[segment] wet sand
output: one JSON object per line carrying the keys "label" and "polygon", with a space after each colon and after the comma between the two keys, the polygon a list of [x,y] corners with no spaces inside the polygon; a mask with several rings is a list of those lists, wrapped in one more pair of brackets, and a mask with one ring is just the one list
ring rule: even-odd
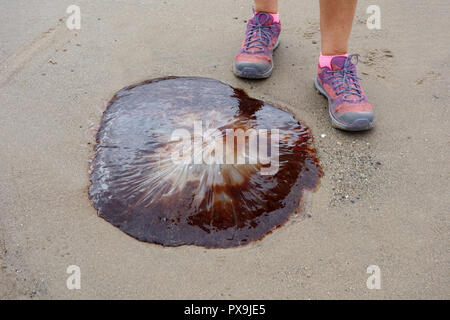
{"label": "wet sand", "polygon": [[[437,0],[431,5],[417,0],[381,1],[382,30],[368,30],[366,25],[368,1],[360,1],[351,42],[352,51],[361,55],[359,71],[366,93],[374,104],[377,120],[376,128],[368,133],[348,134],[331,128],[325,101],[312,87],[320,41],[317,3],[281,0],[280,8],[283,26],[280,46],[275,54],[276,69],[270,79],[262,81],[246,81],[234,77],[231,71],[231,60],[240,44],[251,6],[247,0],[214,2],[205,0],[181,1],[80,1],[82,16],[81,30],[68,30],[65,25],[66,9],[71,3],[56,1],[1,1],[0,22],[0,103],[2,110],[0,121],[0,298],[39,299],[121,298],[172,299],[190,298],[219,299],[263,298],[268,299],[342,299],[450,298],[449,212],[450,150],[449,44],[441,30],[448,30],[449,1]],[[93,155],[94,134],[107,101],[122,87],[148,79],[170,75],[211,77],[245,90],[253,97],[288,107],[311,128],[324,172],[320,188],[314,195],[310,219],[291,218],[286,225],[262,240],[241,248],[209,250],[192,246],[168,248],[137,241],[98,217],[88,198],[89,162]],[[66,269],[71,264],[81,268],[81,290],[68,290]],[[381,271],[381,290],[369,290],[366,285],[369,265],[378,265]]]}

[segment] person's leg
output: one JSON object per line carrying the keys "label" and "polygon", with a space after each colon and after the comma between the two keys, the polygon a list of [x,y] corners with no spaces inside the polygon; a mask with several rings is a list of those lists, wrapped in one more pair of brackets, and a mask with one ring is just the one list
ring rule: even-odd
{"label": "person's leg", "polygon": [[254,3],[254,10],[257,12],[265,12],[274,14],[278,13],[278,0],[255,0]]}
{"label": "person's leg", "polygon": [[348,43],[353,23],[357,0],[320,0],[320,24],[322,41],[321,45],[322,49],[322,54],[327,56],[348,54]]}
{"label": "person's leg", "polygon": [[240,77],[254,79],[266,78],[271,75],[273,68],[273,52],[278,44],[278,38],[281,31],[281,26],[278,13],[278,0],[255,0],[254,5],[255,14],[253,18],[248,21],[245,37],[238,53],[234,58],[233,65],[233,70],[236,75]]}
{"label": "person's leg", "polygon": [[316,89],[328,98],[329,112],[333,126],[344,130],[353,131],[367,130],[374,125],[374,115],[372,107],[365,95],[356,71],[356,66],[358,59],[356,55],[347,55],[349,39],[353,23],[357,0],[320,0],[320,7],[321,29],[322,41],[321,45],[322,51],[319,59],[318,72],[315,82]]}

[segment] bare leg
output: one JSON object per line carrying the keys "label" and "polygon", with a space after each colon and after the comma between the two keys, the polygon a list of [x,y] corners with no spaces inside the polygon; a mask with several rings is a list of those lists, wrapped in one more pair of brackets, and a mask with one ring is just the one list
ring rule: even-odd
{"label": "bare leg", "polygon": [[254,0],[254,10],[258,12],[277,13],[278,13],[278,0]]}
{"label": "bare leg", "polygon": [[320,21],[322,41],[321,45],[322,49],[322,54],[328,56],[346,54],[348,50],[348,43],[352,27],[357,1],[358,0],[320,0]]}

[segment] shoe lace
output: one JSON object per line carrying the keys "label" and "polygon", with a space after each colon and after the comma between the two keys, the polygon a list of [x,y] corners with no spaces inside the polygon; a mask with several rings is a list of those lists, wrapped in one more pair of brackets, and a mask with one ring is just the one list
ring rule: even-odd
{"label": "shoe lace", "polygon": [[245,40],[244,47],[244,51],[250,51],[250,49],[257,49],[262,50],[270,45],[276,25],[272,24],[268,25],[263,25],[270,20],[269,14],[265,13],[260,13],[257,19],[253,20],[257,23],[249,22]]}
{"label": "shoe lace", "polygon": [[[355,102],[359,102],[363,100],[362,90],[359,82],[360,78],[358,78],[356,70],[356,66],[359,61],[359,55],[353,54],[348,56],[341,70],[327,70],[326,73],[330,75],[324,80],[332,80],[333,89],[335,90],[337,95],[344,94],[343,98],[346,101]],[[350,99],[349,96],[356,96],[356,98]],[[352,61],[355,56],[356,58],[354,64]]]}

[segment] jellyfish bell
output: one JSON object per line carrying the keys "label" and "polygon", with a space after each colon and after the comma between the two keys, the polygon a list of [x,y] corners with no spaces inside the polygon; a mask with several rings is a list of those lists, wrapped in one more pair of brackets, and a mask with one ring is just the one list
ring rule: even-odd
{"label": "jellyfish bell", "polygon": [[286,222],[291,214],[298,211],[302,196],[317,186],[322,173],[313,145],[310,130],[290,112],[250,97],[244,92],[213,79],[186,77],[171,77],[151,80],[125,88],[118,92],[108,104],[96,136],[95,154],[91,167],[89,197],[101,217],[138,240],[167,246],[196,245],[211,248],[223,248],[239,246],[261,238]]}

